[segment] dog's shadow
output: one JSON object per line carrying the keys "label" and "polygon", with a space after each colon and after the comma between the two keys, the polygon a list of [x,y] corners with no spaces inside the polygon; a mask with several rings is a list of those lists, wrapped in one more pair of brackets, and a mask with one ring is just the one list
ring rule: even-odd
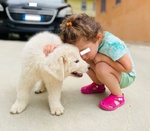
{"label": "dog's shadow", "polygon": [[[90,94],[86,95],[81,93],[80,90],[81,89],[65,89],[62,91],[61,98],[61,102],[64,108],[65,108],[65,112],[67,110],[79,110],[80,107],[80,110],[84,110],[91,107],[95,106],[97,108],[100,101],[105,98],[108,94],[107,90],[105,93],[102,93]],[[49,109],[48,98],[48,93],[47,91],[39,94],[37,94],[33,91],[31,96],[29,107],[31,111],[33,108],[33,107],[37,109],[39,109],[39,111],[44,111],[46,108],[46,110]],[[40,110],[39,108],[40,106]]]}

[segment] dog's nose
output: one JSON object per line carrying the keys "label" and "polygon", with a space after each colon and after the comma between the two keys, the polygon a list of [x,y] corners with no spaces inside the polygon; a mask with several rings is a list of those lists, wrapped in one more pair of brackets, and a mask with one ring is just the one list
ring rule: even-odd
{"label": "dog's nose", "polygon": [[90,64],[88,67],[88,70],[90,70],[91,66],[90,68]]}

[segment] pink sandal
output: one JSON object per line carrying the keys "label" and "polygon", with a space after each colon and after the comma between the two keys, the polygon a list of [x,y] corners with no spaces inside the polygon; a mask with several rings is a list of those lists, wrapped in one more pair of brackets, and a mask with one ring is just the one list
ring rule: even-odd
{"label": "pink sandal", "polygon": [[94,83],[91,84],[86,86],[85,86],[81,88],[81,92],[84,94],[88,94],[97,93],[104,93],[105,91],[105,86],[103,85],[98,85]]}
{"label": "pink sandal", "polygon": [[117,95],[110,94],[110,95],[100,102],[99,107],[103,109],[108,111],[112,111],[123,105],[125,102],[124,97],[124,93],[121,97],[115,96]]}

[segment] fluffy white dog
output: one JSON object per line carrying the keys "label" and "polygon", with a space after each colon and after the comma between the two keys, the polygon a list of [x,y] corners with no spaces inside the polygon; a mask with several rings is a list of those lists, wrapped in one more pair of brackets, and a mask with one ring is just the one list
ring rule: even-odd
{"label": "fluffy white dog", "polygon": [[[19,113],[21,113],[26,107],[29,101],[29,96],[31,91],[35,85],[38,81],[41,81],[39,88],[36,91],[36,93],[40,93],[45,91],[46,89],[48,92],[48,98],[51,114],[55,115],[59,115],[63,114],[64,110],[64,109],[60,101],[61,95],[61,90],[64,78],[68,77],[66,76],[71,76],[82,77],[82,73],[88,72],[87,71],[89,66],[85,61],[84,62],[80,56],[78,48],[72,45],[68,44],[62,44],[62,42],[58,36],[54,34],[47,32],[42,32],[34,36],[27,42],[23,51],[22,68],[21,74],[20,76],[19,85],[17,89],[17,98],[14,104],[11,108],[10,112],[14,114]],[[43,53],[43,48],[46,44],[50,44],[51,43],[55,43],[59,45],[54,51],[47,56]]]}

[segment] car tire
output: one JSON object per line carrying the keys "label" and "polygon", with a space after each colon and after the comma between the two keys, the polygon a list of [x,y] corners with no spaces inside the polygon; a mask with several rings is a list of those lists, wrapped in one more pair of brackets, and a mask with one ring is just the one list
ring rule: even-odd
{"label": "car tire", "polygon": [[27,39],[26,34],[22,33],[20,35],[19,33],[20,39],[21,40],[26,41]]}
{"label": "car tire", "polygon": [[0,34],[0,39],[6,39],[4,40],[8,39],[9,35],[9,33],[2,33],[4,34]]}

